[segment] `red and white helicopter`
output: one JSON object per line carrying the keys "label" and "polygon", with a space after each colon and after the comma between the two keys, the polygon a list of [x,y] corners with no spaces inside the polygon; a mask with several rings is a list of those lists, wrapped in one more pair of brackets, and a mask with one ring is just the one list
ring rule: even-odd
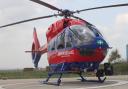
{"label": "red and white helicopter", "polygon": [[41,46],[40,45],[37,35],[35,27],[33,35],[34,41],[32,45],[32,51],[25,51],[27,52],[31,52],[32,54],[32,58],[34,65],[37,69],[38,65],[38,63],[41,57],[44,53],[47,53],[48,60],[50,69],[48,74],[48,78],[43,82],[47,84],[51,76],[55,74],[59,74],[59,77],[57,81],[57,85],[60,85],[61,81],[62,74],[67,73],[74,73],[78,74],[81,78],[81,80],[82,82],[87,81],[82,75],[83,72],[86,72],[91,71],[95,73],[98,78],[99,83],[100,82],[104,82],[106,78],[105,76],[104,78],[104,74],[108,74],[107,75],[111,74],[111,70],[107,70],[106,66],[104,69],[99,69],[99,65],[104,59],[107,53],[107,50],[110,48],[108,44],[105,40],[101,33],[99,31],[95,26],[84,20],[79,17],[78,17],[73,14],[79,13],[85,11],[87,11],[99,9],[117,7],[128,6],[128,4],[123,4],[104,6],[91,8],[73,11],[67,10],[63,10],[56,7],[40,0],[29,0],[49,8],[53,10],[58,11],[58,14],[56,14],[45,16],[34,18],[26,20],[20,21],[2,26],[0,26],[0,28],[1,28],[18,24],[31,21],[53,17],[59,16],[64,17],[64,18],[52,24],[48,29],[46,34],[47,38],[47,42],[45,45]]}

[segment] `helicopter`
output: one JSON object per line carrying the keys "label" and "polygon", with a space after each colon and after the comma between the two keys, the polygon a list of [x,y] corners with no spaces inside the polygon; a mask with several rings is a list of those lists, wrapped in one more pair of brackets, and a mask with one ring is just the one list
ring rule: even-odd
{"label": "helicopter", "polygon": [[32,47],[31,51],[27,51],[25,52],[30,52],[32,56],[32,60],[35,68],[38,68],[38,63],[41,57],[44,53],[48,53],[47,54],[49,65],[49,70],[47,79],[42,83],[47,84],[48,84],[49,79],[55,74],[59,75],[56,85],[60,86],[61,82],[61,79],[63,74],[68,73],[66,74],[71,73],[78,74],[80,77],[82,82],[88,81],[83,77],[82,73],[91,72],[93,72],[97,75],[95,76],[99,79],[96,81],[103,83],[106,79],[105,75],[111,75],[112,70],[108,70],[110,65],[104,65],[105,69],[99,69],[99,66],[106,56],[109,48],[110,49],[111,48],[106,41],[103,36],[100,32],[95,26],[83,19],[74,15],[74,14],[78,14],[85,11],[108,8],[128,6],[128,4],[127,3],[123,4],[119,4],[113,5],[103,6],[85,9],[73,11],[60,9],[50,4],[40,0],[29,0],[31,1],[38,4],[42,5],[53,10],[58,11],[58,13],[56,14],[46,16],[38,17],[21,21],[16,22],[9,24],[1,26],[0,27],[1,28],[2,28],[19,24],[36,20],[49,18],[58,16],[63,17],[63,18],[59,20],[52,24],[51,25],[48,29],[46,33],[47,41],[47,43],[42,46],[40,45],[37,34],[36,29],[37,28],[34,28],[33,35],[33,40]]}

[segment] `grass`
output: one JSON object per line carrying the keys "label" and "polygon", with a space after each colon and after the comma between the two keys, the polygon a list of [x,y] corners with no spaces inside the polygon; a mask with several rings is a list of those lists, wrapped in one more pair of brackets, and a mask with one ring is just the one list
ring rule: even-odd
{"label": "grass", "polygon": [[114,74],[117,75],[128,75],[128,63],[115,63],[113,66],[114,70]]}
{"label": "grass", "polygon": [[42,71],[44,72],[40,71],[25,71],[25,72],[21,70],[15,70],[11,71],[1,71],[0,73],[0,77],[3,78],[16,79],[24,79],[28,78],[26,79],[35,78],[42,78],[47,76],[47,72]]}
{"label": "grass", "polygon": [[[10,79],[24,79],[39,78],[46,78],[47,77],[47,73],[49,72],[45,71],[30,71],[16,70],[11,70],[13,71],[7,70],[2,70],[4,71],[0,71],[0,78],[3,79],[7,79],[5,78]],[[128,75],[128,63],[117,63],[113,64],[114,71],[114,75]],[[63,78],[64,77],[78,77],[78,75],[74,74],[64,74]],[[88,76],[94,76],[94,74],[90,73],[85,74]],[[58,76],[56,75],[54,76],[52,77],[54,77]]]}

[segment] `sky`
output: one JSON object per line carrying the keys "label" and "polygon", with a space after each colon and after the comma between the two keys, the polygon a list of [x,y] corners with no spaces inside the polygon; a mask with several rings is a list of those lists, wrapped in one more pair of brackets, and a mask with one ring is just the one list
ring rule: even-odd
{"label": "sky", "polygon": [[[46,32],[48,27],[54,22],[62,18],[58,17],[52,17],[54,18],[50,18],[31,22],[21,24],[0,29],[0,69],[21,69],[27,67],[33,67],[33,64],[31,58],[31,54],[27,53],[23,52],[31,49],[33,33],[33,28],[36,27],[39,40],[42,45],[46,43]],[[107,56],[105,60],[106,61],[112,50],[117,49],[118,49],[120,54],[123,59],[126,59],[126,44],[128,44],[128,36],[127,38],[128,30],[128,7],[119,7],[117,8],[113,8],[96,10],[84,12],[81,13],[76,15],[91,23],[97,27],[101,32],[102,33],[112,49],[110,49]],[[22,20],[29,19],[35,17],[49,15],[57,13],[57,12],[45,7],[35,3],[28,0],[0,0],[0,26],[3,25],[14,22]],[[57,7],[61,9],[79,10],[82,9],[89,8],[97,6],[111,5],[115,4],[128,3],[128,0],[42,0]],[[48,64],[47,58],[47,54],[43,54],[39,63],[39,67],[46,67]]]}

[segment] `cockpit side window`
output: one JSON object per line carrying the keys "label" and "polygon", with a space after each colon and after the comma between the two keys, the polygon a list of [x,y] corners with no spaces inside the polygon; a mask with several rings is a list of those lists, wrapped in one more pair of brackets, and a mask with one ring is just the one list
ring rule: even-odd
{"label": "cockpit side window", "polygon": [[104,37],[102,35],[96,27],[90,24],[87,24],[87,27],[94,32],[96,36],[99,36]]}
{"label": "cockpit side window", "polygon": [[94,39],[95,35],[92,30],[90,30],[87,26],[79,25],[74,25],[70,27],[70,31],[77,37],[78,40],[79,38],[79,42],[80,41],[78,45],[86,44],[90,44]]}
{"label": "cockpit side window", "polygon": [[71,32],[70,34],[68,27],[65,32],[65,40],[66,48],[70,48],[74,45],[72,45]]}
{"label": "cockpit side window", "polygon": [[75,33],[74,33],[70,30],[69,30],[71,42],[72,42],[72,46],[78,46],[80,44],[80,40]]}

